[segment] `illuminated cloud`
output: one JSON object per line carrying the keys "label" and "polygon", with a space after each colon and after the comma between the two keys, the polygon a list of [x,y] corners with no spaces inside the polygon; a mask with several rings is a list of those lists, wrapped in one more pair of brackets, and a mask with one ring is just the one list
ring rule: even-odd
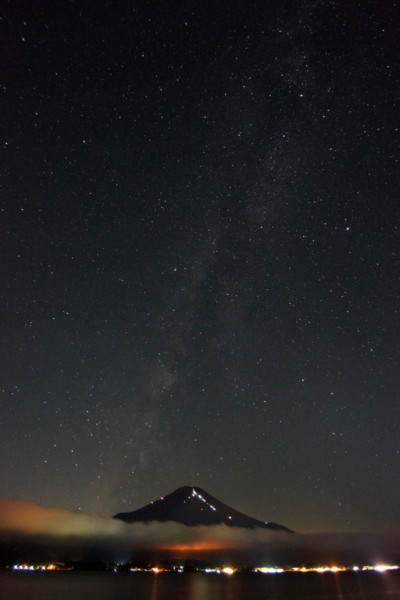
{"label": "illuminated cloud", "polygon": [[32,534],[46,534],[63,536],[68,535],[96,535],[100,534],[109,535],[120,533],[123,528],[116,521],[99,517],[85,515],[59,508],[46,507],[36,503],[5,498],[0,498],[0,530]]}

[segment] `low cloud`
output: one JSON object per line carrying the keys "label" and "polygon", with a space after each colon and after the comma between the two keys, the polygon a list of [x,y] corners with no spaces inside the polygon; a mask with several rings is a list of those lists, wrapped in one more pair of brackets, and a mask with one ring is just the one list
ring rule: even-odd
{"label": "low cloud", "polygon": [[0,498],[0,531],[11,531],[36,535],[45,534],[64,536],[69,535],[109,535],[118,534],[122,529],[121,524],[114,520],[77,513],[60,508],[46,507],[36,503],[16,500],[7,498]]}

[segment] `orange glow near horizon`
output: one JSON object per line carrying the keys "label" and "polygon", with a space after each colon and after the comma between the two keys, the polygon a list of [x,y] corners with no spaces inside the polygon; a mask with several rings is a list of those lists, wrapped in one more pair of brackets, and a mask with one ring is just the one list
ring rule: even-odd
{"label": "orange glow near horizon", "polygon": [[197,552],[214,551],[226,549],[228,547],[228,543],[215,540],[201,540],[190,543],[164,544],[159,544],[155,545],[156,549],[170,552],[175,553],[181,553],[190,551]]}

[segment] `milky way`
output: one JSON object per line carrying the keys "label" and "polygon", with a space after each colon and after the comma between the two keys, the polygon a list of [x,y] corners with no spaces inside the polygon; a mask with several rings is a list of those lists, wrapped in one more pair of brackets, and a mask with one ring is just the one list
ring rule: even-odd
{"label": "milky way", "polygon": [[333,1],[222,3],[120,3],[79,1],[39,2],[6,4],[1,21],[6,56],[3,89],[6,121],[3,150],[1,300],[1,442],[1,495],[107,516],[135,509],[183,485],[198,485],[233,507],[260,520],[277,522],[297,531],[391,531],[399,528],[399,250],[398,209],[399,123],[398,16],[395,2],[346,3]]}

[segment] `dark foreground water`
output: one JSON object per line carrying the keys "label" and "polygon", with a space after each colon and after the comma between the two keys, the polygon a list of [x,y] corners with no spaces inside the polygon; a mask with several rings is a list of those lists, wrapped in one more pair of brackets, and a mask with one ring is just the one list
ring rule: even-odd
{"label": "dark foreground water", "polygon": [[400,600],[400,572],[377,573],[305,574],[279,574],[274,575],[250,574],[219,575],[215,574],[156,574],[57,572],[50,573],[0,572],[0,600],[390,600]]}

